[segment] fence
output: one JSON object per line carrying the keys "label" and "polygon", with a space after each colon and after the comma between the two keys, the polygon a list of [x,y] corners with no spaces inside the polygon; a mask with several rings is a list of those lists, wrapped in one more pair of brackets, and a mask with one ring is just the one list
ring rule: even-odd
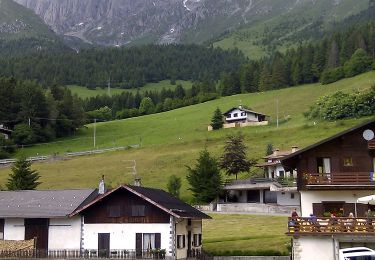
{"label": "fence", "polygon": [[[128,148],[128,147],[115,147],[113,148],[101,149],[86,151],[76,152],[72,152],[66,153],[63,157],[71,158],[74,157],[89,155],[100,154],[108,152],[115,151],[124,150]],[[27,160],[33,162],[40,161],[44,161],[55,158],[54,156],[37,156],[35,157],[31,157],[27,158]],[[2,159],[4,160],[0,160],[0,166],[6,166],[12,164],[17,160],[13,159]],[[139,145],[130,145],[129,147],[134,148],[139,148]]]}
{"label": "fence", "polygon": [[98,258],[133,259],[166,259],[166,251],[158,249],[148,250],[108,250],[104,249],[100,250],[82,250],[84,251],[76,250],[40,250],[34,249],[32,250],[0,250],[0,258],[4,259],[25,258],[47,258],[64,259],[87,258],[95,259]]}

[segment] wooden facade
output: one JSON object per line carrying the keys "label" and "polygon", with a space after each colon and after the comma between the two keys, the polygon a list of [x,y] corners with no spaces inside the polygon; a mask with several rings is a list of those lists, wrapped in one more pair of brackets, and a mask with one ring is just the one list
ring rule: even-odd
{"label": "wooden facade", "polygon": [[[369,129],[375,129],[375,121],[364,126],[331,138],[308,148],[304,149],[292,156],[283,160],[283,164],[286,168],[293,169],[297,169],[298,177],[297,181],[299,190],[314,189],[375,189],[375,183],[373,174],[374,168],[375,149],[369,149],[368,143],[362,136],[364,130]],[[324,164],[329,165],[329,169],[322,170]]]}
{"label": "wooden facade", "polygon": [[85,224],[108,223],[170,223],[170,218],[169,214],[143,199],[124,189],[119,189],[104,198],[82,212],[84,218]]}

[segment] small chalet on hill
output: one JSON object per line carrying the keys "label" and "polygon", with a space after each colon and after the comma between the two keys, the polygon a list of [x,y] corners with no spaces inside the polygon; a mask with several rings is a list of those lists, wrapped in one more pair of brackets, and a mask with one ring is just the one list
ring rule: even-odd
{"label": "small chalet on hill", "polygon": [[298,151],[282,159],[282,164],[285,169],[297,169],[297,186],[301,199],[301,217],[290,218],[288,224],[289,228],[287,234],[293,237],[293,259],[297,260],[324,259],[331,260],[338,259],[339,249],[356,246],[366,246],[375,249],[375,219],[372,217],[375,209],[373,205],[359,203],[357,198],[375,194],[375,180],[374,176],[375,166],[375,142],[374,138],[375,126],[375,120],[362,124]]}
{"label": "small chalet on hill", "polygon": [[224,113],[223,114],[225,121],[224,125],[223,126],[224,128],[243,127],[249,126],[266,125],[268,124],[267,117],[267,115],[247,109],[246,109],[241,106],[237,107],[239,108],[234,107]]}
{"label": "small chalet on hill", "polygon": [[71,190],[9,191],[0,192],[0,239],[9,240],[24,240],[36,238],[36,249],[33,253],[20,251],[12,252],[5,252],[0,250],[0,256],[61,257],[76,258],[80,257],[91,258],[103,257],[124,258],[158,258],[181,259],[199,254],[201,249],[202,235],[202,220],[210,217],[167,193],[162,190],[137,186],[123,185],[104,193],[103,186],[99,189]]}

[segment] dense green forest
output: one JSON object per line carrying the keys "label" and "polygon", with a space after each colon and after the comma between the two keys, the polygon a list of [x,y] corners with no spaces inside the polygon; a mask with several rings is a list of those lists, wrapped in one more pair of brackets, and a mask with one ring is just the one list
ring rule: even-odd
{"label": "dense green forest", "polygon": [[337,32],[332,35],[325,36],[322,40],[295,48],[287,50],[285,53],[275,52],[272,57],[256,61],[252,61],[245,64],[236,72],[222,74],[220,85],[221,95],[230,95],[240,93],[263,91],[308,83],[322,82],[323,84],[333,82],[345,77],[350,77],[366,71],[375,68],[375,21],[370,21],[363,24],[350,27],[349,29]]}
{"label": "dense green forest", "polygon": [[106,85],[110,78],[113,87],[128,88],[142,87],[146,82],[156,82],[167,79],[196,80],[207,77],[211,79],[218,79],[223,71],[229,72],[238,70],[241,64],[246,62],[245,56],[237,50],[226,51],[216,48],[209,48],[197,45],[147,45],[138,47],[124,48],[90,49],[77,52],[73,51],[45,52],[13,58],[1,59],[0,64],[0,76],[12,76],[18,79],[33,79],[44,85],[55,84],[67,85],[74,84],[93,87]]}
{"label": "dense green forest", "polygon": [[13,144],[22,145],[26,145],[39,142],[45,142],[50,141],[57,137],[61,137],[74,134],[77,129],[85,124],[85,114],[82,102],[77,96],[75,96],[66,88],[53,86],[46,92],[41,86],[34,82],[30,81],[20,81],[13,78],[6,78],[2,77],[0,80],[0,103],[5,105],[0,106],[0,121],[6,128],[13,129],[12,140],[5,140],[2,134],[0,140],[0,158],[7,157],[17,146]]}

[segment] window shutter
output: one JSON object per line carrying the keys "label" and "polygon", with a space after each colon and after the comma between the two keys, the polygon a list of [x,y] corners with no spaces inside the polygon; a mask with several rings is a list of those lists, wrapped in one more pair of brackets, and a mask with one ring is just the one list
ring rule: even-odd
{"label": "window shutter", "polygon": [[161,233],[155,233],[155,248],[160,249],[161,247]]}
{"label": "window shutter", "polygon": [[324,205],[321,203],[313,203],[313,214],[318,217],[323,217],[324,209]]}
{"label": "window shutter", "polygon": [[136,233],[136,254],[137,256],[141,256],[142,254],[142,233]]}
{"label": "window shutter", "polygon": [[177,248],[181,248],[181,236],[179,235],[177,235]]}

